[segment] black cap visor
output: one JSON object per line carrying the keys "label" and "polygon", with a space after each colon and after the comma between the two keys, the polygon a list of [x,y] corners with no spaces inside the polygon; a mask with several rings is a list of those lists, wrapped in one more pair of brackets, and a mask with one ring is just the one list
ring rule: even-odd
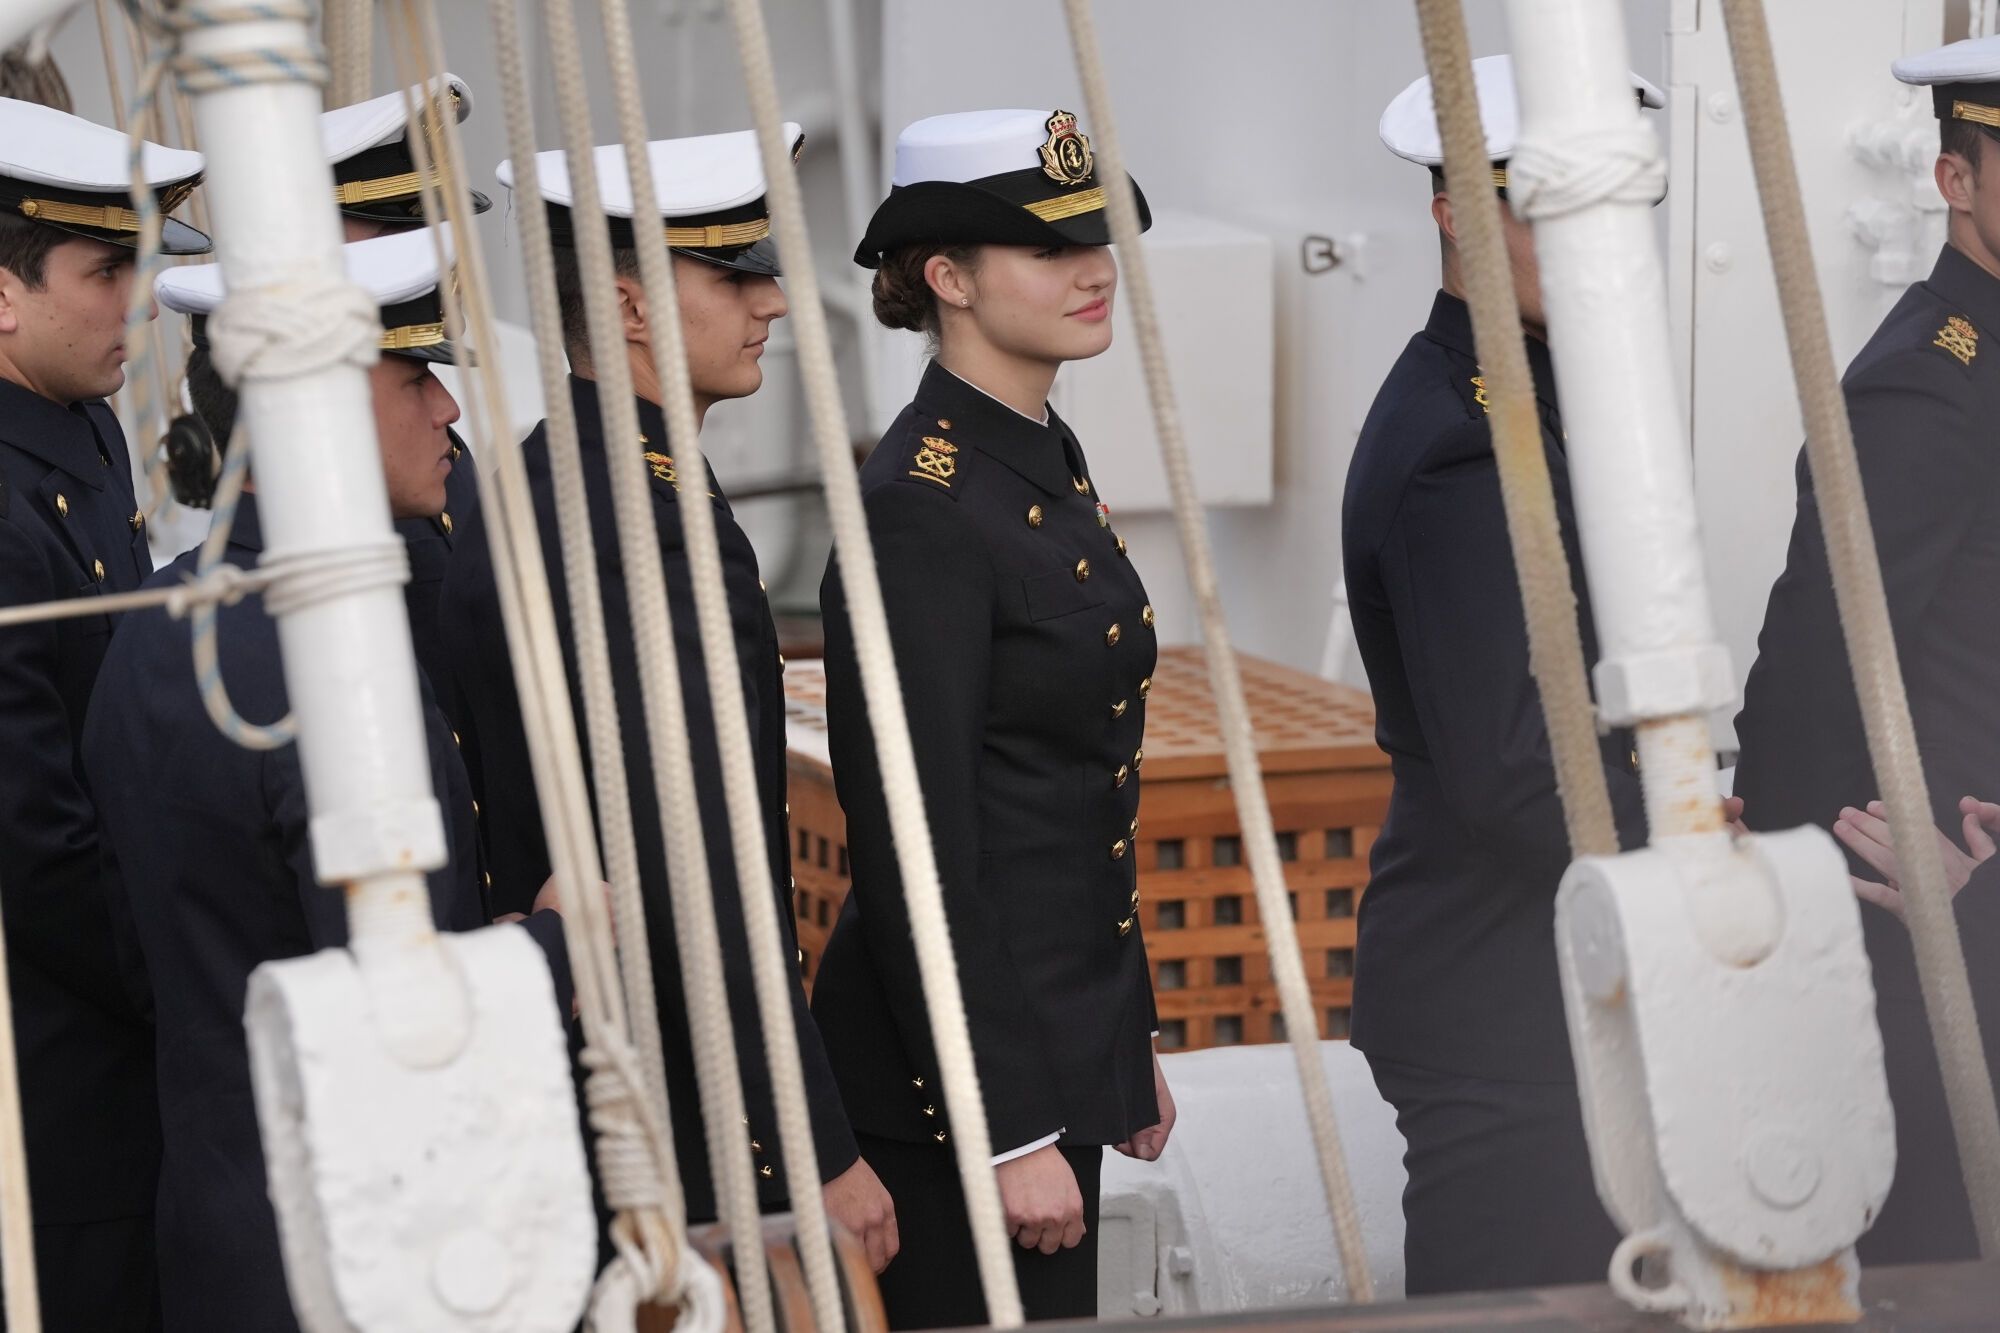
{"label": "black cap visor", "polygon": [[[12,179],[0,179],[0,210],[51,229],[121,247],[136,249],[140,238],[137,215],[128,194],[67,189]],[[161,253],[170,256],[202,255],[213,250],[208,235],[168,215],[162,219]],[[155,197],[168,213],[179,206],[199,183],[199,176],[158,188]],[[101,225],[97,219],[104,218],[112,225]]]}
{"label": "black cap visor", "polygon": [[[878,208],[853,258],[862,268],[878,268],[883,254],[909,244],[995,244],[1043,247],[1067,245],[1106,245],[1112,242],[1102,192],[1094,177],[1071,189],[1057,188],[1041,170],[1029,169],[967,183],[930,181],[894,188]],[[1150,229],[1152,218],[1145,195],[1132,181],[1142,231]]]}

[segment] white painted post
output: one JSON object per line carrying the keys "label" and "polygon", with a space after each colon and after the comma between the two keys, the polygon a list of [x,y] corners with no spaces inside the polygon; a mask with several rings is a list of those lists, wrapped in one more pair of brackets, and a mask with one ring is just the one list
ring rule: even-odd
{"label": "white painted post", "polygon": [[[1734,700],[1734,678],[1712,616],[1669,332],[1666,286],[1650,213],[1667,179],[1656,138],[1636,105],[1622,8],[1595,0],[1508,0],[1522,129],[1509,169],[1512,206],[1534,225],[1543,297],[1568,436],[1566,452],[1599,645],[1594,685],[1604,721],[1637,727],[1651,847],[1576,863],[1558,894],[1558,947],[1571,1037],[1599,1191],[1626,1236],[1610,1267],[1613,1288],[1639,1308],[1671,1311],[1695,1327],[1735,1327],[1777,1309],[1840,1320],[1856,1313],[1853,1244],[1887,1191],[1894,1143],[1859,917],[1838,851],[1818,829],[1737,841],[1723,827],[1706,714]],[[1643,1256],[1666,1260],[1668,1285],[1642,1288],[1633,1267]]]}
{"label": "white painted post", "polygon": [[[259,1117],[292,1298],[309,1331],[568,1330],[580,1315],[595,1256],[595,1234],[562,1027],[547,969],[526,933],[509,926],[441,939],[433,927],[425,873],[446,863],[401,578],[373,573],[310,599],[276,581],[265,599],[276,618],[310,812],[311,847],[317,878],[346,892],[351,947],[261,966],[250,980],[246,1019]],[[402,552],[390,520],[365,366],[374,349],[335,303],[374,304],[346,282],[331,171],[321,152],[318,89],[305,81],[257,81],[196,92],[192,105],[208,161],[206,189],[230,296],[209,324],[220,362],[235,313],[251,302],[262,308],[269,362],[252,357],[238,386],[241,422],[248,428],[268,565],[311,553]],[[268,20],[194,24],[183,37],[183,52],[225,66],[247,54],[311,49],[305,6],[273,6]]]}

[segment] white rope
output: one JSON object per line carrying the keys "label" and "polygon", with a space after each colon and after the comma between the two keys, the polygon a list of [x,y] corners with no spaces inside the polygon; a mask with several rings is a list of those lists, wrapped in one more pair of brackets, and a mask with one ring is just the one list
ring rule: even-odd
{"label": "white rope", "polygon": [[1666,194],[1667,168],[1651,125],[1643,123],[1632,129],[1607,130],[1550,140],[1523,140],[1508,162],[1509,197],[1517,216],[1528,222],[1564,216],[1604,202],[1652,206]]}
{"label": "white rope", "polygon": [[1203,515],[1187,454],[1140,233],[1137,207],[1125,169],[1089,0],[1064,0],[1089,116],[1099,177],[1106,183],[1106,208],[1123,269],[1122,294],[1132,314],[1182,547],[1203,633],[1212,692],[1225,745],[1229,773],[1289,1042],[1294,1056],[1348,1290],[1355,1301],[1373,1301],[1373,1289],[1359,1220],[1319,1048],[1317,1019],[1304,971],[1249,715],[1227,629]]}
{"label": "white rope", "polygon": [[[696,1264],[684,1264],[683,1206],[667,1108],[646,928],[629,865],[614,874],[614,903],[629,898],[625,908],[608,907],[596,890],[600,877],[584,777],[534,509],[495,365],[489,363],[472,379],[471,422],[483,466],[478,471],[505,628],[553,862],[562,886],[564,926],[585,1034],[586,1095],[601,1181],[615,1215],[610,1228],[616,1256],[600,1277],[591,1304],[591,1326],[628,1325],[642,1299],[679,1302],[682,1319],[704,1328]],[[429,89],[425,113],[442,131],[442,155],[434,170],[429,135],[411,139],[427,215],[468,220],[471,206],[455,119],[441,104],[443,61],[435,8],[404,2],[394,9],[404,31],[395,47],[408,118],[420,124],[410,88]],[[470,327],[476,346],[496,347],[483,256],[475,227],[457,228],[463,284],[444,287],[448,327]],[[496,34],[511,137],[533,143],[518,23],[510,2],[495,7]],[[583,645],[587,705],[613,711],[597,588],[576,589],[577,567],[569,566],[571,585],[597,614],[595,643]],[[572,435],[567,468],[558,452],[558,489],[581,491]],[[605,838],[632,862],[629,814],[620,835]],[[538,323],[549,311],[541,286],[534,283]],[[624,950],[614,948],[613,927],[623,932]]]}
{"label": "white rope", "polygon": [[868,529],[797,177],[785,137],[767,31],[758,0],[730,0],[730,11],[764,164],[774,233],[785,262],[793,328],[845,597],[931,1026],[989,1321],[995,1328],[1019,1327],[1023,1317],[992,1157],[991,1137],[966,1022],[964,1004]]}
{"label": "white rope", "polygon": [[[701,449],[673,268],[661,227],[634,227],[637,257],[653,335],[652,352],[671,446],[681,475],[695,479],[680,505],[696,616],[707,677],[740,902],[796,1237],[818,1330],[837,1333],[845,1328],[845,1314],[821,1187],[821,1173],[799,1049],[794,1003],[798,979],[778,919],[762,803],[734,629],[713,507],[703,497],[708,471]],[[637,201],[656,198],[639,70],[625,0],[600,0],[600,12],[631,193]]]}
{"label": "white rope", "polygon": [[372,89],[372,65],[374,25],[373,0],[324,0],[323,30],[324,42],[330,56],[332,75],[326,87],[325,106],[329,110],[354,104],[367,99]]}
{"label": "white rope", "polygon": [[[775,1324],[751,1154],[743,1128],[746,1112],[721,954],[700,809],[697,801],[678,659],[672,637],[666,586],[625,343],[615,298],[613,262],[606,227],[587,223],[575,228],[617,534],[640,670],[646,733],[666,848],[671,903],[697,1073],[706,1146],[720,1213],[733,1242],[738,1296],[749,1333],[770,1333]],[[547,0],[544,11],[548,61],[556,88],[574,210],[585,221],[602,215],[586,80],[571,0]],[[523,213],[541,208],[532,153],[515,159],[517,197]]]}

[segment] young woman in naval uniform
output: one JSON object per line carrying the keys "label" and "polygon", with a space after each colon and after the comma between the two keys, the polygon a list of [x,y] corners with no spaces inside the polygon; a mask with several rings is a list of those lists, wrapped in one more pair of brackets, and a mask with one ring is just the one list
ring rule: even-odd
{"label": "young woman in naval uniform", "polygon": [[[1156,654],[1153,611],[1074,434],[1046,403],[1057,370],[1108,348],[1117,272],[1088,139],[1067,111],[998,109],[916,121],[898,136],[894,181],[855,257],[875,272],[874,311],[884,324],[927,334],[934,352],[914,395],[862,468],[862,486],[926,805],[1024,1305],[1029,1318],[1088,1318],[1096,1314],[1096,1225],[1102,1149],[1156,1159],[1174,1123],[1174,1108],[1150,1045],[1157,1022],[1137,909],[1135,855],[1144,716]],[[903,1251],[881,1280],[892,1328],[936,1327],[987,1322],[924,1000],[839,571],[830,568],[823,586],[831,760],[848,827],[853,886],[815,980],[814,1009],[863,1153],[895,1198]]]}

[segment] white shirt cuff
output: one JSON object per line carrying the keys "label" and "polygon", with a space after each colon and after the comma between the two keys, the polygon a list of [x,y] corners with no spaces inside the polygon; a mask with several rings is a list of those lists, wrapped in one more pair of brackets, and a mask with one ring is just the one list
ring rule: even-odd
{"label": "white shirt cuff", "polygon": [[1065,1130],[1059,1130],[1030,1143],[996,1155],[991,1160],[991,1164],[995,1167],[1043,1148],[1057,1143]]}

